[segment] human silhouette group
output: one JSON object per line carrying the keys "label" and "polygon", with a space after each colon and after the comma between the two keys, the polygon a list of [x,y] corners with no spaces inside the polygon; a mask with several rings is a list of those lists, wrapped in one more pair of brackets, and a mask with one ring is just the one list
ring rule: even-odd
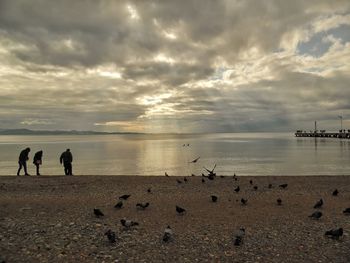
{"label": "human silhouette group", "polygon": [[[61,155],[59,159],[61,166],[63,163],[64,169],[64,174],[68,176],[73,176],[72,169],[73,156],[70,150],[71,149],[66,149]],[[20,173],[23,167],[25,177],[26,176],[30,176],[30,175],[27,170],[27,162],[29,159],[29,154],[31,150],[29,147],[28,147],[23,150],[20,153],[18,161],[19,167],[17,172],[17,176],[20,176]],[[37,152],[36,152],[33,158],[33,164],[35,165],[36,169],[36,175],[40,177],[40,165],[42,165],[43,151],[41,150]]]}

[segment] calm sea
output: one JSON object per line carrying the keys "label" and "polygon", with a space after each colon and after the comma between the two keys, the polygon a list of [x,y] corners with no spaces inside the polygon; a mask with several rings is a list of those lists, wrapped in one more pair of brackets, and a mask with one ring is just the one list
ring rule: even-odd
{"label": "calm sea", "polygon": [[[221,175],[281,175],[337,175],[350,174],[350,140],[325,138],[297,138],[291,133],[229,133],[225,134],[185,135],[115,135],[29,136],[0,136],[0,175],[15,175],[17,168],[18,153],[25,147],[31,147],[29,167],[29,173],[35,173],[32,157],[36,151],[43,150],[44,154],[41,170],[42,175],[59,175],[63,173],[63,169],[59,163],[59,156],[66,148],[70,148],[74,158],[73,167],[73,173],[77,175],[164,175],[164,171],[171,175],[199,175],[204,171],[203,166],[210,169],[217,163],[216,172]],[[188,163],[197,157],[201,157],[197,163]]]}

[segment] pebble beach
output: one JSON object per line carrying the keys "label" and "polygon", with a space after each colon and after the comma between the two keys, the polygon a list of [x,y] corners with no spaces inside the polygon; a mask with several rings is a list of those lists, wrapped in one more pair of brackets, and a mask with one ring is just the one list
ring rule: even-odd
{"label": "pebble beach", "polygon": [[[199,176],[184,177],[146,176],[1,176],[0,181],[0,262],[256,262],[350,262],[350,217],[342,213],[345,208],[350,207],[350,176],[278,176],[260,177],[237,176],[236,180],[231,176],[221,177],[217,175],[213,181]],[[344,234],[338,239],[326,238],[325,231],[340,227],[344,228]],[[244,226],[246,233],[240,246],[234,246],[234,233]],[[166,226],[171,226],[173,233],[172,239],[168,243],[161,240]],[[130,228],[124,228],[120,223],[121,218],[136,221],[140,225]],[[121,209],[114,208],[120,195],[130,194]],[[116,243],[110,243],[104,233],[110,229],[116,233]],[[321,209],[313,209],[314,204],[322,198],[325,203]],[[324,214],[317,220],[308,217],[317,210]],[[175,210],[176,204],[187,210],[183,215],[179,215]],[[93,212],[94,207],[105,213],[103,217],[96,217]],[[136,204],[142,202],[151,204],[145,209],[137,209]],[[241,197],[248,200],[246,205],[240,204]],[[212,202],[211,195],[219,197],[216,203]],[[331,194],[336,188],[339,192],[338,197]],[[289,184],[284,190],[278,186],[282,184]],[[277,205],[277,198],[282,199],[282,205]],[[240,186],[240,191],[235,193],[236,186]]]}

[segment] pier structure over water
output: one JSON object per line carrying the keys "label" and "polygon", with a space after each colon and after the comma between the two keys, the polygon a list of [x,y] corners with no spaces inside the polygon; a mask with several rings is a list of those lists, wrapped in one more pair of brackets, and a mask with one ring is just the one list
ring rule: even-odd
{"label": "pier structure over water", "polygon": [[308,132],[300,130],[298,130],[295,132],[295,136],[298,137],[315,137],[334,138],[339,138],[350,139],[350,130],[349,130],[341,129],[343,130],[339,130],[339,132],[327,132],[324,130],[317,131],[319,130],[317,130]]}

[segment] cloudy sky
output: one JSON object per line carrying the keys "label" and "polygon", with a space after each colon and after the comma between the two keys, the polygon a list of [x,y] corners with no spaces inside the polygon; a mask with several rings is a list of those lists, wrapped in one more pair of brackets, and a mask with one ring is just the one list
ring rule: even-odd
{"label": "cloudy sky", "polygon": [[350,129],[350,93],[350,0],[343,0],[282,0],[175,0],[144,1],[70,0],[0,0],[0,128],[11,128],[116,131],[157,132],[224,132],[247,131],[293,131],[297,129],[311,130],[316,119],[320,128],[335,130],[339,128],[339,115],[344,116],[344,124]]}

